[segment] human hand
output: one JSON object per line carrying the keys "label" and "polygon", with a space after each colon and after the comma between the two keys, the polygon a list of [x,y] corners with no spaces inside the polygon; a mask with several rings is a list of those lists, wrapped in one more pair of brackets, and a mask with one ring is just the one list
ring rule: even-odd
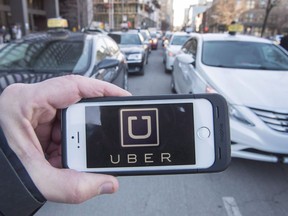
{"label": "human hand", "polygon": [[56,202],[73,203],[80,203],[93,197],[101,194],[117,192],[119,186],[118,181],[115,177],[107,175],[87,173],[83,173],[68,169],[62,169],[61,156],[61,141],[60,110],[78,101],[82,98],[112,96],[128,96],[130,93],[112,84],[98,80],[75,75],[71,75],[50,79],[40,83],[30,84],[15,84],[8,86],[0,96],[0,124],[2,128],[10,147],[19,158],[37,187],[47,200]]}

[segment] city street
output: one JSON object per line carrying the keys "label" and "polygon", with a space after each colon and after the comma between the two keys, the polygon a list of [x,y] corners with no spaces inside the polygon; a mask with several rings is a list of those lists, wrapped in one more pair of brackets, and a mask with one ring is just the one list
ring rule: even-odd
{"label": "city street", "polygon": [[[119,177],[120,185],[119,191],[114,195],[106,195],[100,196],[79,205],[71,205],[48,202],[37,212],[36,216],[49,216],[53,215],[62,216],[90,215],[121,216],[159,216],[186,216],[190,215],[201,216],[257,216],[288,215],[288,169],[287,165],[267,163],[233,158],[230,167],[222,173],[178,175]],[[170,83],[171,79],[171,75],[164,72],[164,67],[162,61],[163,50],[159,43],[158,49],[152,51],[149,57],[149,62],[146,66],[144,75],[129,75],[128,88],[135,95],[148,95],[171,94]]]}

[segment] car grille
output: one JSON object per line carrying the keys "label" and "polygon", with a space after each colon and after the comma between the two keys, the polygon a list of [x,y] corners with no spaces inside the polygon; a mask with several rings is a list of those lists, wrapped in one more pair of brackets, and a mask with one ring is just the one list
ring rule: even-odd
{"label": "car grille", "polygon": [[260,109],[250,108],[257,116],[271,128],[275,130],[280,132],[287,133],[288,135],[288,112],[281,112],[264,110]]}

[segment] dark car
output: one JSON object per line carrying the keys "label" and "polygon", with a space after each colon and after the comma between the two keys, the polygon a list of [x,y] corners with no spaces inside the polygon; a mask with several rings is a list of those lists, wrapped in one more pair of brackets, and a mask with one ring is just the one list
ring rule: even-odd
{"label": "dark car", "polygon": [[144,73],[144,68],[146,63],[147,65],[148,61],[148,55],[149,51],[148,46],[144,43],[144,39],[142,35],[138,32],[134,31],[130,31],[126,32],[118,31],[120,32],[112,32],[108,34],[111,38],[113,38],[120,47],[121,51],[125,54],[128,65],[128,72],[131,73],[139,73],[143,75]]}
{"label": "dark car", "polygon": [[18,41],[11,42],[0,50],[0,93],[4,88],[13,83],[32,83],[39,82],[46,79],[59,76],[71,74],[77,74],[102,80],[113,83],[127,90],[127,64],[124,56],[119,47],[111,38],[104,34],[100,33],[74,33],[64,29],[60,30],[51,30],[45,33],[39,33],[31,34]]}

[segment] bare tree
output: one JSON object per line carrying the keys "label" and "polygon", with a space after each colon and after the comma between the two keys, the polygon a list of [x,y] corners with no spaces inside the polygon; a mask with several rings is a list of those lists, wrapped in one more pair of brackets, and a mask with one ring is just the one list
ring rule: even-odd
{"label": "bare tree", "polygon": [[268,0],[267,3],[266,9],[265,11],[265,15],[262,27],[261,33],[261,37],[265,36],[264,35],[265,30],[267,25],[267,21],[270,13],[273,8],[279,4],[280,4],[281,0]]}
{"label": "bare tree", "polygon": [[212,8],[213,13],[212,16],[215,17],[215,21],[219,24],[229,25],[233,21],[238,21],[239,19],[239,15],[243,13],[246,9],[245,6],[245,2],[247,1],[223,0],[219,0],[215,1],[215,0],[214,1]]}

